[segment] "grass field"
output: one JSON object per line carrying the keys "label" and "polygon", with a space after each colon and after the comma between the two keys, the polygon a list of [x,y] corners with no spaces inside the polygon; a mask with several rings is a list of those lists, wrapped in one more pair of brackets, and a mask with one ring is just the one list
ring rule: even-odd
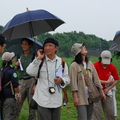
{"label": "grass field", "polygon": [[[62,107],[61,120],[76,120],[77,118],[76,108],[73,106],[73,101],[70,90],[69,86],[67,86],[67,91],[69,99],[69,101],[67,105],[64,107],[63,105]],[[118,116],[117,116],[116,120],[120,120],[120,89],[119,85],[120,87],[120,81],[117,85],[117,90],[116,94],[117,104]],[[21,114],[19,118],[19,120],[27,120],[28,114],[28,105],[27,101],[25,101]],[[120,67],[119,63],[120,61],[115,59],[114,58],[112,63],[117,67],[117,68],[120,74]],[[72,59],[64,58],[66,61],[68,65],[68,67],[71,63]],[[98,59],[94,57],[92,57],[89,59],[93,62],[97,61]],[[103,116],[103,120],[104,120],[104,115],[101,116]]]}

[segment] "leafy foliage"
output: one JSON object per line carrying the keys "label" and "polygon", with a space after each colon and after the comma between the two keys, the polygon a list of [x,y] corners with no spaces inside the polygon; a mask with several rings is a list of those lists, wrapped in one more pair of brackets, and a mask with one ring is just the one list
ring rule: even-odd
{"label": "leafy foliage", "polygon": [[[98,37],[94,35],[88,34],[84,34],[86,33],[73,31],[71,32],[56,33],[52,34],[48,33],[41,34],[34,38],[37,40],[41,42],[42,43],[44,43],[44,40],[51,37],[57,40],[58,40],[59,44],[59,50],[57,54],[61,56],[68,57],[72,57],[71,53],[70,55],[71,47],[74,43],[86,43],[86,46],[88,50],[97,51],[108,50],[110,46],[111,40],[109,41],[105,41],[107,40]],[[1,31],[3,27],[1,25],[0,27],[0,31]]]}
{"label": "leafy foliage", "polygon": [[107,41],[101,38],[99,38],[94,35],[89,35],[85,34],[82,32],[78,32],[78,33],[75,31],[71,32],[69,32],[57,33],[53,34],[47,33],[39,35],[38,34],[37,40],[41,42],[42,43],[44,43],[44,40],[49,37],[51,37],[57,40],[58,40],[59,44],[59,48],[58,55],[66,57],[71,57],[72,55],[70,54],[71,46],[75,43],[86,43],[86,46],[88,50],[92,50],[101,51],[107,49],[105,50],[109,49],[111,41]]}

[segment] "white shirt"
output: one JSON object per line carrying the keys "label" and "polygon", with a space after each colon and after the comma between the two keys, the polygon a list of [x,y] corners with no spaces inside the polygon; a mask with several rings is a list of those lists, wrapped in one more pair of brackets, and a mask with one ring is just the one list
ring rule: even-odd
{"label": "white shirt", "polygon": [[[88,86],[86,86],[86,93],[88,99],[89,97]],[[87,66],[86,62],[83,62],[84,68],[86,71]]]}
{"label": "white shirt", "polygon": [[[60,92],[59,92],[56,84],[54,83],[55,73],[59,67],[62,63],[62,61],[60,57],[56,56],[54,60],[51,60],[46,56],[43,64],[40,70],[40,77],[38,78],[38,82],[36,88],[33,98],[38,104],[40,106],[47,108],[56,108],[61,106],[62,104],[62,89],[60,88],[61,89]],[[37,58],[35,58],[33,62],[27,67],[26,71],[29,75],[34,76],[36,77],[38,73],[38,69],[41,62],[41,60],[37,60]],[[65,86],[64,87],[70,83],[70,79],[68,75],[68,68],[66,64],[65,62],[65,64],[64,73],[62,79],[65,84]],[[54,94],[49,93],[49,87],[55,87],[56,91]]]}

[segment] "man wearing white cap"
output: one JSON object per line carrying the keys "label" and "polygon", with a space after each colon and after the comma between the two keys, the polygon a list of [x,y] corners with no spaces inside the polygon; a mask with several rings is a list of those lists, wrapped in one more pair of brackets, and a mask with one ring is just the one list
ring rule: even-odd
{"label": "man wearing white cap", "polygon": [[[101,106],[102,106],[105,116],[105,120],[115,120],[114,114],[114,110],[113,95],[109,95],[108,92],[110,92],[113,87],[117,84],[119,79],[118,72],[116,68],[112,63],[111,65],[112,60],[112,56],[110,52],[111,51],[105,50],[101,53],[101,54],[99,58],[99,61],[94,63],[94,65],[96,69],[100,80],[103,87],[103,90],[106,95],[106,100],[101,100],[94,104],[94,108],[93,117],[92,115],[93,120],[102,120],[101,115]],[[114,77],[114,81],[112,80]]]}

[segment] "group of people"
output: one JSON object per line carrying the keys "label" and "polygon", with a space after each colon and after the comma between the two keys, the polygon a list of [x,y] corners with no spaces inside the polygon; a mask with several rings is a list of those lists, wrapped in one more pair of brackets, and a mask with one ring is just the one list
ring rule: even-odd
{"label": "group of people", "polygon": [[[15,54],[12,52],[7,52],[3,53],[2,58],[3,62],[2,67],[5,71],[2,84],[2,95],[5,97],[0,97],[0,105],[2,108],[0,112],[2,118],[0,120],[18,120],[23,104],[26,98],[28,98],[29,111],[29,115],[28,120],[36,120],[37,117],[40,120],[60,120],[61,112],[61,106],[63,101],[62,96],[62,91],[64,91],[64,97],[68,102],[67,94],[64,88],[70,84],[70,89],[72,93],[74,106],[75,106],[78,114],[78,120],[102,120],[101,115],[101,108],[102,106],[105,116],[106,120],[115,120],[114,114],[114,110],[113,97],[111,89],[118,83],[119,78],[118,73],[116,67],[112,63],[112,56],[110,51],[106,50],[102,52],[100,56],[99,61],[93,64],[87,56],[88,51],[87,50],[84,43],[80,44],[81,43],[76,43],[71,47],[71,52],[74,56],[74,59],[70,66],[69,71],[66,62],[62,64],[63,59],[59,57],[56,53],[59,49],[59,45],[58,41],[52,38],[46,39],[43,44],[43,49],[38,50],[35,55],[30,49],[34,43],[28,39],[30,38],[23,38],[21,41],[21,45],[24,52],[16,56],[16,62],[14,60]],[[88,80],[93,80],[96,85],[102,90],[103,97],[99,101],[95,103],[90,101],[89,91],[87,86],[86,77],[88,77]],[[0,51],[1,55],[4,50],[5,44],[4,46],[5,37],[0,33]],[[30,103],[33,98],[37,104],[37,110],[31,108]],[[23,71],[19,68],[22,63]],[[12,66],[13,63],[15,63],[15,67]],[[21,61],[17,61],[18,59]]]}
{"label": "group of people", "polygon": [[[113,99],[112,88],[118,83],[119,77],[118,72],[115,66],[111,63],[112,61],[112,56],[110,52],[111,51],[105,50],[100,54],[99,61],[98,61],[93,64],[92,62],[88,60],[87,54],[88,52],[86,48],[84,42],[83,44],[75,43],[72,47],[71,52],[75,57],[75,59],[70,66],[70,77],[71,81],[70,83],[71,89],[73,96],[74,106],[76,106],[78,115],[78,120],[102,120],[102,107],[105,116],[105,120],[115,120],[114,109],[114,103]],[[97,86],[101,87],[101,88],[103,92],[103,98],[98,101],[99,102],[94,102],[94,103],[90,101],[89,97],[88,87],[86,83],[86,77],[89,77],[87,78],[88,80],[92,79],[96,85]]]}

